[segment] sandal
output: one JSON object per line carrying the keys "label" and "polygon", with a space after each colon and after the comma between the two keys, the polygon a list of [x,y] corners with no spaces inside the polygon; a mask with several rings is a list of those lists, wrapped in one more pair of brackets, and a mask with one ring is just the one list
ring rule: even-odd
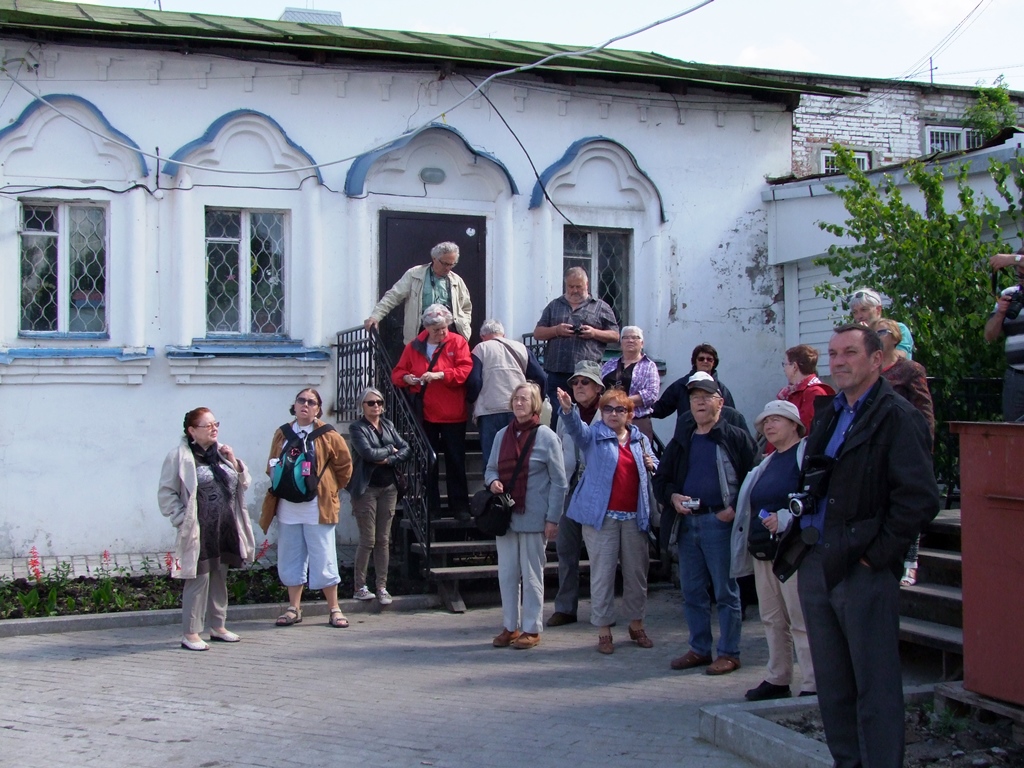
{"label": "sandal", "polygon": [[630,639],[638,646],[646,649],[653,648],[654,644],[652,640],[647,635],[644,628],[642,627],[638,629],[629,628],[628,631]]}
{"label": "sandal", "polygon": [[340,608],[331,609],[328,623],[330,627],[338,628],[345,628],[349,627],[349,622]]}
{"label": "sandal", "polygon": [[904,574],[900,582],[901,586],[912,586],[916,584],[917,578],[917,568],[909,567],[905,569]]}
{"label": "sandal", "polygon": [[277,618],[276,622],[276,626],[283,627],[294,625],[302,622],[302,616],[300,610],[293,606],[289,606],[284,613]]}
{"label": "sandal", "polygon": [[600,635],[599,633],[597,651],[602,654],[609,655],[614,652],[614,647],[612,635]]}

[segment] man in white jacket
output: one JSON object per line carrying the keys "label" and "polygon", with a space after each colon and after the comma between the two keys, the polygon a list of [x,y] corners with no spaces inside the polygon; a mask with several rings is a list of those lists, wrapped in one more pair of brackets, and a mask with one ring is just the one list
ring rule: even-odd
{"label": "man in white jacket", "polygon": [[380,321],[400,304],[406,304],[403,332],[403,344],[409,344],[420,331],[420,319],[423,311],[432,304],[441,304],[450,310],[454,318],[454,330],[468,340],[471,332],[472,305],[468,289],[464,281],[453,271],[459,260],[459,246],[452,242],[443,242],[431,248],[431,263],[412,267],[384,295],[364,322],[366,330],[377,327]]}

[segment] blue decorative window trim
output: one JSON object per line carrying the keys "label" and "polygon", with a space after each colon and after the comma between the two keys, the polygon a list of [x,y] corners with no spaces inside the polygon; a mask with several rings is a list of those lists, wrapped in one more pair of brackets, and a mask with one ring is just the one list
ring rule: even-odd
{"label": "blue decorative window trim", "polygon": [[0,349],[0,364],[9,365],[16,360],[81,358],[103,358],[112,359],[122,362],[128,362],[153,358],[155,354],[154,347],[138,348],[12,348]]}
{"label": "blue decorative window trim", "polygon": [[167,345],[166,350],[167,357],[176,359],[225,357],[246,358],[287,358],[305,361],[326,361],[330,359],[330,349],[326,347],[308,347],[298,342],[287,340],[250,340],[237,338],[221,341],[207,339],[195,339],[190,346],[181,346]]}
{"label": "blue decorative window trim", "polygon": [[354,160],[346,176],[345,193],[348,197],[359,197],[364,194],[367,175],[374,163],[384,155],[404,147],[423,132],[430,130],[442,130],[452,133],[460,139],[468,151],[477,157],[483,158],[495,164],[503,173],[507,179],[512,195],[519,195],[519,190],[508,168],[494,155],[474,148],[460,132],[450,126],[439,123],[433,123],[406,134],[377,149],[361,155]]}

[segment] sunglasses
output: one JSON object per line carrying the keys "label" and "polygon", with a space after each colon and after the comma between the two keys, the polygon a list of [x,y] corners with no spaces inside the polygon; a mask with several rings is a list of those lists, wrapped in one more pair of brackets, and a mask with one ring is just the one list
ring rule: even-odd
{"label": "sunglasses", "polygon": [[297,397],[295,403],[299,405],[314,406],[319,405],[316,399]]}
{"label": "sunglasses", "polygon": [[623,415],[628,412],[628,408],[621,406],[616,406],[606,405],[601,408],[602,413],[606,415]]}
{"label": "sunglasses", "polygon": [[363,401],[364,405],[372,407],[384,407],[384,400],[367,400]]}

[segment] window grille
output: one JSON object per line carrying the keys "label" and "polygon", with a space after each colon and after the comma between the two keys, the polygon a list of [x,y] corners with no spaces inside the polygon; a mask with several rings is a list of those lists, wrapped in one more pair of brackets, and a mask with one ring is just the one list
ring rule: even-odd
{"label": "window grille", "polygon": [[49,204],[23,203],[20,231],[21,276],[20,329],[23,333],[105,334],[107,330],[106,305],[107,237],[106,209],[100,206],[63,203]]}
{"label": "window grille", "polygon": [[[836,161],[836,153],[830,150],[821,150],[821,173],[826,174],[836,174],[841,173]],[[865,171],[869,170],[871,166],[869,153],[865,152],[854,152],[854,161],[856,165],[861,171]]]}
{"label": "window grille", "polygon": [[631,232],[599,229],[582,229],[566,225],[563,231],[563,271],[575,266],[582,267],[588,274],[591,294],[603,300],[611,306],[620,325],[627,323],[629,316],[629,257]]}
{"label": "window grille", "polygon": [[207,208],[205,222],[206,244],[206,282],[207,294],[206,325],[208,334],[284,335],[284,307],[285,215],[281,213]]}

